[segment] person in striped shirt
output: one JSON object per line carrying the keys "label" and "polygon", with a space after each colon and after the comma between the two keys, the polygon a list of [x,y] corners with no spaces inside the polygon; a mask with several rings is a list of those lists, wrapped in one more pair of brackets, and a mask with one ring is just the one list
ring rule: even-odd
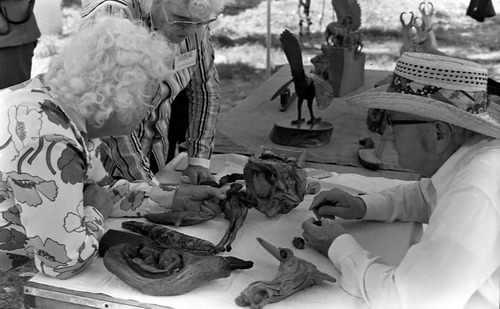
{"label": "person in striped shirt", "polygon": [[162,82],[157,92],[161,102],[155,110],[151,111],[134,133],[124,136],[103,138],[102,143],[103,163],[110,174],[130,180],[155,180],[154,174],[163,170],[166,165],[169,147],[176,147],[167,141],[171,112],[171,103],[181,91],[186,90],[189,101],[189,122],[186,139],[186,146],[188,150],[188,167],[183,173],[194,185],[213,178],[208,169],[214,144],[216,122],[219,111],[219,85],[217,72],[214,63],[214,51],[211,43],[209,24],[217,19],[217,15],[233,0],[88,0],[82,2],[83,7],[81,27],[85,27],[94,22],[100,16],[109,15],[141,21],[152,30],[156,30],[163,34],[176,53],[174,66],[175,74]]}

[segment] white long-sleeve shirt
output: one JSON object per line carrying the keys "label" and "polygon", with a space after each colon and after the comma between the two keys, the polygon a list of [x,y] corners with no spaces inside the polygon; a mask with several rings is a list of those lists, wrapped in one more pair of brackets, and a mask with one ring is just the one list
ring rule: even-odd
{"label": "white long-sleeve shirt", "polygon": [[381,264],[374,254],[365,250],[348,234],[342,235],[333,242],[329,250],[329,257],[342,275],[340,282],[342,288],[352,295],[364,298],[370,308],[475,308],[499,308],[500,280],[500,140],[478,136],[461,147],[447,161],[430,179],[423,179],[418,182],[389,189],[379,193],[362,196],[368,208],[364,220],[421,222],[428,224],[420,242],[412,246],[397,267]]}

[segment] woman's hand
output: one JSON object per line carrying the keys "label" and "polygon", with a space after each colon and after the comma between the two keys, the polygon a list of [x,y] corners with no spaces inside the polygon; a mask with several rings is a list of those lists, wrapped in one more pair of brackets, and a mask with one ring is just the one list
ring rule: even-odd
{"label": "woman's hand", "polygon": [[112,210],[113,206],[113,201],[109,192],[105,189],[96,184],[88,184],[84,186],[84,193],[83,191],[84,199],[84,206],[93,206],[103,215],[104,219],[108,218]]}
{"label": "woman's hand", "polygon": [[184,178],[188,177],[190,183],[194,185],[200,184],[206,181],[215,181],[215,178],[213,177],[208,169],[202,166],[196,165],[190,165],[183,171],[182,176],[183,174]]}
{"label": "woman's hand", "polygon": [[220,200],[226,199],[225,189],[221,189],[208,186],[203,186],[196,185],[192,186],[182,186],[177,189],[173,200],[172,211],[200,211],[220,213],[221,209],[218,204]]}
{"label": "woman's hand", "polygon": [[323,191],[316,195],[309,209],[313,211],[318,218],[326,217],[325,218],[333,219],[337,216],[346,219],[360,219],[364,217],[366,213],[366,206],[363,200],[339,189],[336,188],[329,191]]}

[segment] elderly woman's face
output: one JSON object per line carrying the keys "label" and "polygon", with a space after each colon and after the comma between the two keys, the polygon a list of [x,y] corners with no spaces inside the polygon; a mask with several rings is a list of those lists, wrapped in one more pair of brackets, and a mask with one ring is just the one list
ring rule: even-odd
{"label": "elderly woman's face", "polygon": [[154,27],[167,38],[167,40],[173,43],[180,43],[189,36],[195,33],[197,29],[203,26],[200,20],[190,14],[186,6],[183,1],[170,1],[154,0],[152,6],[152,17],[153,27]]}

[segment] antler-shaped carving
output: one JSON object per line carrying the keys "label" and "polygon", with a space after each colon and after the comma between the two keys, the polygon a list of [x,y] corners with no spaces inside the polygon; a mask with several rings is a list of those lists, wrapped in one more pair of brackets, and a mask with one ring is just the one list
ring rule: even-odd
{"label": "antler-shaped carving", "polygon": [[407,51],[416,52],[422,52],[436,54],[444,54],[437,49],[437,44],[433,29],[432,18],[434,11],[432,3],[428,1],[428,6],[423,2],[419,5],[419,10],[423,16],[420,18],[415,16],[412,11],[408,13],[411,15],[409,22],[406,22],[404,17],[406,12],[401,13],[400,18],[402,26],[402,39],[403,43],[400,50],[400,55]]}

